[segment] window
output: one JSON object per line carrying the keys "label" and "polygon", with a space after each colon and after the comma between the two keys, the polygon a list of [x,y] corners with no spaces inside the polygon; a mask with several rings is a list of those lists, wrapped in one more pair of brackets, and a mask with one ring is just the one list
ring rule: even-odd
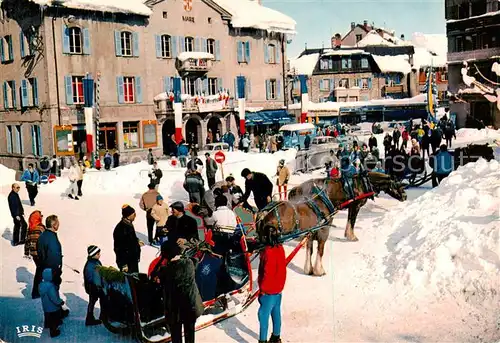
{"label": "window", "polygon": [[16,89],[16,85],[15,81],[5,81],[3,84],[3,101],[4,107],[5,109],[16,108],[17,106],[17,100],[16,93],[17,95]]}
{"label": "window", "polygon": [[24,33],[26,32],[21,31],[20,34],[20,42],[21,58],[25,58],[27,56],[31,56],[35,54],[34,34],[29,33],[29,32]]}
{"label": "window", "polygon": [[460,52],[464,51],[464,44],[463,37],[461,36],[457,36],[456,39],[456,52]]}
{"label": "window", "polygon": [[21,154],[23,154],[23,145],[22,130],[22,126],[20,125],[15,125],[15,132],[16,144],[14,149],[14,153]]}
{"label": "window", "polygon": [[363,89],[368,89],[369,87],[369,83],[368,78],[363,78],[362,80],[361,78],[361,83],[360,87]]}
{"label": "window", "polygon": [[156,147],[157,145],[157,121],[147,120],[149,121],[144,121],[142,122],[143,134],[143,147],[146,148]]}
{"label": "window", "polygon": [[114,123],[103,123],[99,124],[99,149],[102,150],[109,150],[116,149],[117,145],[116,140],[116,124]]}
{"label": "window", "polygon": [[7,35],[0,39],[1,40],[0,49],[0,55],[1,61],[2,63],[6,62],[10,62],[14,60],[12,35]]}
{"label": "window", "polygon": [[207,44],[206,51],[211,54],[215,55],[216,50],[215,47],[215,40],[213,39],[207,39]]}
{"label": "window", "polygon": [[351,69],[352,65],[352,62],[350,58],[342,58],[342,69]]}
{"label": "window", "polygon": [[13,153],[13,128],[11,125],[7,125],[6,128],[7,149],[8,154],[9,153]]}
{"label": "window", "polygon": [[163,11],[162,15],[164,19],[167,19],[168,17],[168,12],[164,11]]}
{"label": "window", "polygon": [[277,99],[277,80],[275,79],[270,79],[268,85],[269,83],[268,90],[268,98],[269,100],[273,100]]}
{"label": "window", "polygon": [[24,108],[38,106],[38,99],[37,78],[30,78],[21,81],[21,106]]}
{"label": "window", "polygon": [[189,52],[195,51],[194,50],[194,38],[192,37],[185,37],[184,47],[184,51]]}
{"label": "window", "polygon": [[347,97],[338,97],[338,102],[347,102]]}
{"label": "window", "polygon": [[41,135],[41,129],[39,125],[32,125],[32,151],[35,156],[42,156],[43,154],[43,149]]}
{"label": "window", "polygon": [[210,17],[208,17],[208,23],[211,24],[212,22],[212,18]]}
{"label": "window", "polygon": [[139,122],[124,122],[123,125],[123,133],[124,145],[125,149],[131,149],[138,148],[140,147],[139,132]]}
{"label": "window", "polygon": [[121,38],[121,55],[124,56],[132,56],[132,33],[130,32],[121,32],[120,36]]}
{"label": "window", "polygon": [[217,80],[217,78],[208,78],[208,95],[214,95],[218,93]]}
{"label": "window", "polygon": [[339,87],[344,88],[349,88],[349,80],[346,78],[344,78],[339,80]]}
{"label": "window", "polygon": [[72,88],[73,100],[73,104],[83,104],[84,102],[83,78],[83,76],[72,76]]}
{"label": "window", "polygon": [[171,56],[171,37],[168,35],[162,35],[161,38],[161,56],[164,58],[170,58]]}
{"label": "window", "polygon": [[240,63],[249,63],[250,61],[250,42],[243,42],[239,41],[238,43],[237,41],[237,61]]}
{"label": "window", "polygon": [[268,47],[268,63],[273,64],[277,63],[276,62],[276,46],[272,44],[269,44]]}
{"label": "window", "polygon": [[361,34],[357,34],[356,37],[356,43],[357,43],[363,39],[361,38],[363,38]]}
{"label": "window", "polygon": [[356,102],[358,101],[358,97],[356,96],[350,96],[348,99],[349,102]]}
{"label": "window", "polygon": [[361,60],[361,68],[363,68],[364,69],[369,68],[369,63],[367,58],[363,57]]}
{"label": "window", "polygon": [[193,79],[187,78],[183,80],[184,86],[184,93],[192,96],[196,95],[196,83],[195,79]]}
{"label": "window", "polygon": [[80,28],[78,27],[71,27],[68,29],[69,37],[69,45],[70,53],[75,54],[82,54],[82,32]]}
{"label": "window", "polygon": [[134,77],[123,77],[123,82],[124,102],[127,103],[134,103],[135,101],[135,81]]}
{"label": "window", "polygon": [[321,80],[320,81],[320,91],[329,91],[330,89],[330,80],[328,79],[323,79]]}
{"label": "window", "polygon": [[320,70],[327,70],[329,68],[329,64],[327,59],[323,59],[321,60],[320,61]]}
{"label": "window", "polygon": [[443,82],[447,81],[447,72],[443,70],[440,74],[440,80]]}

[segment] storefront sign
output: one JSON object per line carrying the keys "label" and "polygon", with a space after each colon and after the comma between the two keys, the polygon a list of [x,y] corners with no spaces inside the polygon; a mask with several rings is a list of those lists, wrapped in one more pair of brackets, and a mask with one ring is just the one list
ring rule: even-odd
{"label": "storefront sign", "polygon": [[182,16],[183,21],[188,22],[196,23],[195,22],[194,17],[188,16]]}
{"label": "storefront sign", "polygon": [[225,102],[223,101],[217,101],[219,102],[207,103],[200,103],[198,104],[199,112],[208,112],[219,111],[223,109],[224,107]]}
{"label": "storefront sign", "polygon": [[156,147],[157,145],[157,121],[149,120],[151,121],[144,121],[142,122],[143,130],[143,147],[146,148]]}

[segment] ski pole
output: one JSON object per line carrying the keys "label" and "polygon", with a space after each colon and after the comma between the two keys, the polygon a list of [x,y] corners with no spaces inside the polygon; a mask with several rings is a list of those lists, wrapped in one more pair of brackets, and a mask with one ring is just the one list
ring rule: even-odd
{"label": "ski pole", "polygon": [[66,264],[63,265],[70,269],[74,272],[78,274],[79,274],[81,273],[77,270],[73,268]]}

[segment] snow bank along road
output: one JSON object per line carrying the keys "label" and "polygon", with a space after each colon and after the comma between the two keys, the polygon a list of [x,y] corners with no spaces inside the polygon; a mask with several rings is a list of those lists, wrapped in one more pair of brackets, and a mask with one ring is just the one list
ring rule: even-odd
{"label": "snow bank along road", "polygon": [[[368,203],[361,211],[356,227],[360,243],[347,243],[342,239],[347,215],[343,211],[336,216],[324,258],[327,275],[321,279],[303,275],[304,253],[300,252],[289,267],[283,307],[283,337],[285,342],[364,342],[383,341],[434,342],[438,341],[471,342],[494,342],[500,339],[499,307],[500,273],[500,168],[498,162],[481,161],[461,168],[434,190],[425,187],[409,190],[409,202],[400,203],[384,195]],[[84,197],[79,201],[68,200],[63,194],[68,182],[63,179],[41,189],[36,206],[46,215],[54,213],[60,215],[61,227],[59,235],[63,246],[64,262],[81,271],[86,260],[86,247],[93,243],[102,248],[102,264],[115,266],[111,232],[120,218],[120,205],[127,203],[138,208],[139,197],[148,181],[144,172],[146,165],[123,166],[111,172],[90,172],[84,182]],[[39,325],[43,323],[40,301],[30,299],[34,267],[33,262],[22,258],[23,247],[10,247],[12,225],[6,201],[7,190],[4,186],[0,195],[0,253],[0,338],[8,342],[22,342],[14,332],[18,325]],[[104,327],[85,328],[84,323],[88,298],[83,289],[82,275],[65,268],[61,290],[71,311],[62,329],[62,335],[53,341],[70,342],[115,342],[132,340],[108,333]],[[258,304],[254,303],[246,312],[225,322],[197,333],[197,342],[256,342],[258,329],[257,312]],[[226,174],[232,172],[240,183],[239,173],[246,165],[272,176],[279,159],[293,160],[293,154],[280,151],[277,155],[229,153]],[[167,197],[187,199],[181,187],[183,173],[162,161],[160,167],[167,172],[159,191]],[[151,247],[143,247],[140,269],[145,270],[158,251]],[[146,240],[145,216],[138,210],[136,229],[140,238]],[[293,175],[291,183],[296,184],[310,177]],[[297,242],[292,242],[285,247],[289,252]],[[48,334],[44,332],[41,341],[49,341]],[[33,209],[25,204],[28,216]],[[22,198],[28,198],[23,189]]]}

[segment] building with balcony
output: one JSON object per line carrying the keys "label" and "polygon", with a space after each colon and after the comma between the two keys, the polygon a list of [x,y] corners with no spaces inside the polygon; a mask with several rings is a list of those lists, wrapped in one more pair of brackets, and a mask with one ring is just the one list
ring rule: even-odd
{"label": "building with balcony", "polygon": [[500,50],[500,14],[498,1],[486,0],[473,1],[455,0],[446,0],[446,27],[448,42],[448,74],[449,90],[452,95],[450,107],[450,111],[457,114],[457,126],[475,125],[479,122],[500,128],[500,115],[496,103],[489,102],[477,88],[469,88],[464,83],[461,72],[464,62],[467,62],[473,76],[482,84],[495,89],[499,81],[498,77],[492,70],[493,62],[499,62]]}
{"label": "building with balcony", "polygon": [[92,107],[97,130],[97,147],[99,151],[118,150],[124,157],[142,155],[149,148],[164,152],[174,131],[174,116],[169,94],[173,89],[173,78],[181,78],[182,89],[184,137],[192,137],[200,144],[205,143],[209,128],[213,133],[231,130],[236,134],[237,110],[235,105],[236,77],[243,76],[246,81],[246,102],[249,109],[259,108],[270,113],[274,111],[281,113],[286,103],[285,88],[286,42],[295,29],[295,22],[290,18],[250,0],[211,0],[175,2],[160,0],[126,0],[120,6],[92,5],[87,1],[55,2],[47,4],[44,0],[2,0],[0,15],[0,82],[2,89],[0,131],[0,162],[12,168],[19,168],[18,161],[28,155],[79,155],[86,152],[85,107]]}

